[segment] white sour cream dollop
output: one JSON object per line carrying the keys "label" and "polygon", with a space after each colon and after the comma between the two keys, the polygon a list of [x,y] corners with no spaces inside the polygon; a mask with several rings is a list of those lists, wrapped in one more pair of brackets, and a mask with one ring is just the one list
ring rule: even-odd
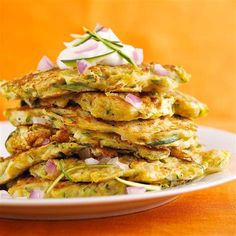
{"label": "white sour cream dollop", "polygon": [[[113,50],[105,45],[103,42],[94,40],[92,38],[83,43],[78,46],[73,45],[80,42],[89,35],[85,34],[82,38],[77,38],[72,41],[68,43],[64,43],[66,47],[59,55],[57,59],[57,64],[59,68],[64,69],[71,68],[71,66],[64,64],[61,60],[85,60],[88,58],[95,57],[107,54],[109,54],[105,56],[100,58],[95,58],[92,62],[88,60],[91,65],[101,64],[105,65],[116,66],[130,63],[126,60],[116,52],[111,53]],[[138,65],[142,64],[143,60],[143,50],[138,48],[134,48],[134,47],[130,45],[122,44],[117,36],[113,32],[110,28],[104,28],[96,33],[102,38],[107,39],[113,41],[119,41],[123,47],[116,47],[134,61],[134,63]]]}

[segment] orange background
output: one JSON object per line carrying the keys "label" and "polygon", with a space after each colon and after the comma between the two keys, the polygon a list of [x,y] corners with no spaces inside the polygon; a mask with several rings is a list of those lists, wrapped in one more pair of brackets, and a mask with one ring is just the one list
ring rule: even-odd
{"label": "orange background", "polygon": [[[122,41],[144,49],[145,62],[154,61],[165,64],[173,64],[182,65],[194,76],[188,85],[182,85],[181,89],[197,97],[208,104],[211,112],[207,118],[200,119],[200,123],[236,131],[236,111],[235,107],[236,97],[236,0],[174,0],[170,1],[160,0],[42,0],[38,1],[30,0],[1,0],[1,32],[0,55],[0,79],[10,80],[35,69],[42,55],[48,55],[54,62],[59,52],[63,49],[63,42],[70,40],[69,33],[82,33],[81,26],[93,28],[97,22],[112,28]],[[0,98],[0,119],[4,119],[1,111],[13,103]]]}
{"label": "orange background", "polygon": [[[117,0],[0,0],[1,5],[0,72],[0,79],[10,80],[35,69],[42,55],[48,55],[54,62],[59,52],[63,49],[63,42],[70,40],[69,33],[82,33],[81,27],[86,26],[92,29],[97,22],[112,28],[122,41],[144,49],[145,62],[154,61],[164,64],[172,64],[183,65],[193,76],[190,83],[181,87],[182,90],[197,97],[208,104],[210,108],[209,117],[198,120],[202,124],[222,128],[236,132],[236,7],[236,0]],[[9,235],[14,231],[20,233],[17,235],[31,235],[29,229],[44,235],[52,230],[52,235],[56,235],[81,233],[81,235],[114,235],[145,235],[145,231],[148,235],[157,235],[158,233],[172,235],[189,235],[207,234],[212,235],[231,235],[236,234],[235,229],[236,212],[235,208],[236,202],[231,189],[235,188],[235,181],[233,183],[187,195],[165,207],[141,214],[105,220],[56,223],[20,223],[8,221],[0,221],[1,235]],[[2,111],[10,106],[14,106],[14,102],[0,98],[0,119],[4,119]],[[56,228],[51,230],[51,225]]]}

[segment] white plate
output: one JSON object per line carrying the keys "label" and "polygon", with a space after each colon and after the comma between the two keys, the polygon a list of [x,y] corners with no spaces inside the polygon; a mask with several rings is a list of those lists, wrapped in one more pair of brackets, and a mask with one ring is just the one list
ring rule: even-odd
{"label": "white plate", "polygon": [[[210,175],[198,181],[182,186],[180,186],[158,192],[151,192],[142,194],[101,197],[80,198],[66,199],[26,199],[22,200],[12,199],[0,199],[0,218],[31,219],[46,219],[50,220],[61,219],[82,219],[106,217],[133,213],[142,211],[163,205],[175,199],[179,195],[185,193],[207,188],[228,182],[236,179],[236,136],[235,134],[207,127],[200,127],[199,130],[200,141],[206,145],[207,149],[212,148],[220,148],[229,150],[233,154],[230,163],[227,169],[222,172]],[[6,122],[0,122],[0,156],[7,155],[4,145],[6,139],[8,135],[14,128]]]}

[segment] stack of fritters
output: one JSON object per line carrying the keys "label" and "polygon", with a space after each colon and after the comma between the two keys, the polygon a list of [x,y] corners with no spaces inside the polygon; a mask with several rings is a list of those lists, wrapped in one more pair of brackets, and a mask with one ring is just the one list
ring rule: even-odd
{"label": "stack of fritters", "polygon": [[11,156],[0,160],[0,186],[7,189],[12,196],[28,197],[37,189],[43,191],[44,197],[55,198],[113,195],[126,193],[126,187],[134,182],[141,183],[149,189],[154,185],[165,188],[185,183],[204,176],[209,173],[221,170],[225,165],[229,157],[229,152],[216,150],[204,151],[197,138],[197,128],[192,119],[205,115],[208,107],[194,98],[176,90],[179,84],[189,81],[190,76],[183,68],[175,66],[164,66],[167,75],[160,75],[154,71],[154,64],[145,64],[136,68],[131,65],[113,66],[98,65],[91,67],[84,73],[80,73],[75,69],[60,70],[56,68],[48,71],[31,73],[20,79],[10,82],[2,82],[0,89],[1,93],[7,98],[20,100],[20,108],[7,110],[5,115],[13,125],[17,127],[6,142],[6,146]]}

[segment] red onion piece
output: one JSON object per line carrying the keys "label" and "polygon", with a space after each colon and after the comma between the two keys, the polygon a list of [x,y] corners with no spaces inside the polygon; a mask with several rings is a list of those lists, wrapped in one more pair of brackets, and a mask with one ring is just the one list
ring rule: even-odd
{"label": "red onion piece", "polygon": [[127,95],[126,94],[125,101],[129,103],[136,108],[140,108],[142,106],[142,102],[140,98],[130,93]]}
{"label": "red onion piece", "polygon": [[4,190],[0,190],[0,199],[8,199],[12,198],[10,194],[6,191]]}
{"label": "red onion piece", "polygon": [[91,165],[100,163],[99,162],[99,161],[93,158],[87,158],[89,159],[85,159],[85,163]]}
{"label": "red onion piece", "polygon": [[57,174],[57,167],[53,160],[48,160],[46,163],[45,168],[45,172],[46,170],[47,174],[53,176]]}
{"label": "red onion piece", "polygon": [[154,67],[154,72],[159,75],[162,76],[166,76],[170,75],[169,71],[166,70],[163,66],[159,64],[155,64]]}
{"label": "red onion piece", "polygon": [[120,162],[118,157],[114,157],[116,158],[112,158],[106,163],[109,164],[113,164],[119,167],[124,170],[128,170],[129,169],[129,165],[127,164],[122,163]]}
{"label": "red onion piece", "polygon": [[37,69],[41,71],[46,71],[52,69],[54,66],[50,59],[46,56],[43,56],[39,62],[38,65]]}
{"label": "red onion piece", "polygon": [[77,64],[77,68],[80,73],[82,73],[86,72],[90,65],[91,64],[84,60],[79,60],[75,63]]}
{"label": "red onion piece", "polygon": [[29,197],[31,199],[42,199],[44,196],[44,192],[43,191],[39,189],[34,189],[36,190],[32,190]]}
{"label": "red onion piece", "polygon": [[97,48],[99,44],[97,44],[99,43],[93,40],[89,40],[87,41],[81,45],[79,47],[78,45],[78,50],[77,50],[74,52],[78,54],[86,52],[91,51]]}
{"label": "red onion piece", "polygon": [[142,64],[143,60],[143,49],[137,48],[135,48],[133,54],[133,58],[135,63],[138,65]]}
{"label": "red onion piece", "polygon": [[143,187],[126,187],[127,194],[141,194],[146,192],[146,189]]}
{"label": "red onion piece", "polygon": [[42,143],[42,145],[46,145],[50,143],[50,139],[47,138],[46,137]]}

